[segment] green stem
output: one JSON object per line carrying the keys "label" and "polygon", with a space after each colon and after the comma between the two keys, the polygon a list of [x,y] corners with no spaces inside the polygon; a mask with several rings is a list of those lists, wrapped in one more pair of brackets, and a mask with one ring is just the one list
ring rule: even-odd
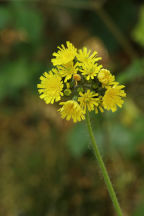
{"label": "green stem", "polygon": [[112,201],[115,209],[117,213],[118,216],[122,216],[122,212],[114,190],[110,179],[107,171],[103,161],[97,145],[95,139],[92,129],[89,115],[88,110],[86,114],[86,119],[89,133],[91,140],[94,152],[100,168],[108,191]]}

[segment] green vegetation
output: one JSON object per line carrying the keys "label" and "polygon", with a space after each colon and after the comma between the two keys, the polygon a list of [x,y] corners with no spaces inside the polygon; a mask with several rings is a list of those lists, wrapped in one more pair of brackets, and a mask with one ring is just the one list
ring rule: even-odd
{"label": "green vegetation", "polygon": [[104,160],[125,215],[144,216],[144,174],[143,170],[144,164],[144,135],[143,131],[144,125],[144,70],[143,39],[144,7],[142,1],[134,0],[105,1],[99,10],[90,5],[90,1],[70,1],[35,1],[9,1],[0,1],[0,129],[0,192],[0,215],[5,216],[79,216],[114,216],[115,214],[94,157],[92,151],[87,130],[86,123],[82,122],[74,125],[70,122],[64,122],[60,117],[57,111],[57,105],[47,105],[39,99],[36,86],[42,73],[51,69],[51,54],[58,45],[68,40],[78,47],[85,45],[91,49],[97,50],[99,54],[103,58],[102,62],[117,78],[122,84],[126,85],[127,98],[123,108],[115,113],[108,113],[96,115],[91,114],[92,124],[95,136]]}

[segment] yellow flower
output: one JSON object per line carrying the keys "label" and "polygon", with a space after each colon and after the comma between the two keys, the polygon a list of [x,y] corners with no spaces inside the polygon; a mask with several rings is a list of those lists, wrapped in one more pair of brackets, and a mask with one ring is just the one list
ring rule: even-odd
{"label": "yellow flower", "polygon": [[67,82],[67,80],[71,79],[73,75],[77,73],[78,69],[77,70],[76,63],[74,66],[73,61],[72,61],[70,62],[69,62],[66,64],[59,66],[58,65],[58,69],[59,71],[61,76],[64,77],[65,77],[64,83],[65,82]]}
{"label": "yellow flower", "polygon": [[61,102],[60,105],[64,105],[57,111],[60,111],[61,115],[61,116],[64,120],[65,117],[66,119],[67,120],[73,119],[74,122],[77,122],[85,119],[84,112],[80,106],[76,101],[72,100],[69,100],[65,102]]}
{"label": "yellow flower", "polygon": [[91,50],[89,50],[85,47],[82,48],[84,49],[80,49],[79,48],[78,53],[76,56],[78,60],[78,61],[82,62],[78,64],[81,65],[81,63],[85,63],[89,62],[89,61],[94,63],[99,60],[101,60],[101,57],[96,57],[97,53],[96,51],[91,54]]}
{"label": "yellow flower", "polygon": [[98,65],[97,63],[95,64],[91,62],[87,62],[85,65],[84,63],[81,70],[80,68],[80,70],[82,74],[82,75],[86,76],[86,78],[87,80],[92,79],[94,79],[95,75],[96,77],[102,67],[102,65]]}
{"label": "yellow flower", "polygon": [[56,69],[54,69],[49,72],[49,73],[46,72],[40,77],[41,83],[36,86],[39,88],[40,98],[44,100],[48,105],[50,103],[53,104],[55,100],[56,102],[60,100],[63,95],[62,91],[63,87],[64,86],[60,76],[56,74]]}
{"label": "yellow flower", "polygon": [[103,106],[102,108],[103,97],[101,96],[99,96],[98,101],[98,107],[95,107],[95,112],[97,115],[99,111],[103,113],[104,111]]}
{"label": "yellow flower", "polygon": [[95,110],[95,113],[104,112],[104,109],[109,110],[116,111],[118,106],[121,107],[124,102],[122,97],[126,97],[126,93],[123,91],[124,86],[115,81],[115,76],[111,74],[109,70],[103,68],[98,62],[101,58],[97,56],[97,52],[95,51],[93,52],[84,47],[78,50],[68,40],[65,47],[63,44],[59,47],[58,46],[58,51],[53,53],[53,57],[51,61],[55,67],[48,73],[46,71],[40,78],[41,82],[37,86],[40,94],[40,98],[44,100],[47,104],[56,102],[60,101],[61,108],[59,110],[62,118],[68,120],[72,119],[75,122],[80,121],[85,119],[86,110],[90,112]]}
{"label": "yellow flower", "polygon": [[122,107],[122,105],[124,102],[121,97],[126,97],[126,92],[125,94],[124,90],[121,90],[126,86],[122,85],[115,85],[112,87],[110,87],[107,89],[103,98],[103,107],[108,110],[112,110],[112,112],[115,112],[117,110],[117,106]]}
{"label": "yellow flower", "polygon": [[111,74],[109,70],[105,69],[101,69],[99,73],[98,74],[98,80],[104,85],[106,85],[113,84],[113,83],[115,79],[114,75]]}
{"label": "yellow flower", "polygon": [[58,52],[54,52],[53,55],[54,57],[56,57],[51,60],[54,66],[59,65],[66,64],[74,59],[76,55],[77,51],[77,49],[68,41],[65,43],[67,44],[67,48],[64,48],[66,47],[62,44],[60,48],[58,45],[58,50],[59,48]]}
{"label": "yellow flower", "polygon": [[80,105],[84,111],[85,113],[87,108],[89,110],[87,111],[91,111],[95,109],[93,108],[96,106],[98,106],[98,100],[100,99],[96,98],[94,98],[98,96],[98,93],[94,93],[89,90],[88,89],[86,93],[79,92],[81,93],[78,94],[82,97],[78,97],[78,101],[80,102]]}
{"label": "yellow flower", "polygon": [[99,111],[103,113],[104,111],[103,107],[99,105],[99,106],[95,108],[95,112],[97,115]]}

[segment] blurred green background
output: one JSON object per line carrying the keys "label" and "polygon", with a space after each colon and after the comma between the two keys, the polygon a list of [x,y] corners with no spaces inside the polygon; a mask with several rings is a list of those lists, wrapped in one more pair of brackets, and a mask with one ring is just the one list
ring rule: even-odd
{"label": "blurred green background", "polygon": [[72,42],[76,47],[80,48],[84,45],[93,50],[97,50],[102,59],[102,64],[109,69],[126,88],[127,96],[123,108],[115,113],[107,112],[97,115],[92,114],[92,122],[97,142],[101,151],[115,188],[125,216],[144,216],[144,210],[144,93],[144,4],[142,0],[50,0],[0,0],[0,7],[0,216],[115,216],[114,210],[92,151],[85,122],[73,125],[72,122],[66,122],[61,119],[57,111],[57,105],[46,105],[38,96],[36,86],[42,73],[50,69],[52,53],[58,45],[68,40]]}

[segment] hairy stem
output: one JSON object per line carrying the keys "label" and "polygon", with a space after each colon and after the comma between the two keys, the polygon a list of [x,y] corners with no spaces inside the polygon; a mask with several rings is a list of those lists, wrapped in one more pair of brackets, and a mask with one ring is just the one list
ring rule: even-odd
{"label": "hairy stem", "polygon": [[100,166],[101,172],[102,174],[110,196],[113,203],[113,204],[118,216],[122,216],[123,215],[118,201],[110,179],[106,168],[100,153],[97,145],[95,139],[92,129],[92,128],[89,115],[88,110],[86,114],[86,118],[89,134],[91,139],[92,145],[96,158],[98,162],[99,168]]}

